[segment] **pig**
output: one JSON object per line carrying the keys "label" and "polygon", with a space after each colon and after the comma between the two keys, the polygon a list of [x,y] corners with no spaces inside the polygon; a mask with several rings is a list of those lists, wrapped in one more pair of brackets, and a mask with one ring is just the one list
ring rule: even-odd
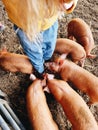
{"label": "pig", "polygon": [[66,60],[60,60],[57,62],[51,62],[45,63],[45,66],[53,72],[58,73],[64,81],[68,81],[70,82],[79,89],[85,93],[89,95],[90,99],[89,104],[96,103],[98,103],[98,77],[97,77],[88,71],[81,67],[77,65],[73,62],[68,60],[69,59],[64,59]]}
{"label": "pig", "polygon": [[48,77],[47,84],[50,91],[54,96],[56,100],[60,103],[65,113],[65,114],[68,118],[72,125],[73,130],[98,130],[98,127],[93,115],[89,109],[89,108],[85,102],[80,95],[75,92],[68,84],[68,83],[62,80],[54,79],[49,79]]}
{"label": "pig", "polygon": [[35,79],[31,85],[29,87],[27,91],[26,98],[26,102],[27,102],[26,104],[27,108],[28,116],[30,120],[32,128],[34,128],[34,130],[58,130],[58,127],[54,120],[53,121],[52,115],[50,111],[46,102],[46,98],[44,93],[43,90],[43,86],[41,80],[37,79]]}
{"label": "pig", "polygon": [[79,65],[83,67],[86,56],[86,53],[83,47],[74,41],[71,40],[66,38],[58,38],[56,43],[55,52],[62,54],[65,54],[69,56],[70,55],[73,62],[77,63],[75,64],[81,64]]}
{"label": "pig", "polygon": [[86,56],[89,58],[95,58],[96,56],[97,55],[90,54],[92,49],[94,48],[94,41],[92,33],[89,26],[88,25],[85,21],[79,18],[75,18],[71,20],[68,24],[67,33],[68,31],[68,38],[72,39],[76,39],[77,42],[83,46],[86,52]]}
{"label": "pig", "polygon": [[8,52],[4,47],[4,50],[3,48],[1,52],[0,50],[0,67],[5,70],[12,72],[20,72],[28,74],[34,73],[33,72],[34,69],[28,57],[24,55],[12,53]]}

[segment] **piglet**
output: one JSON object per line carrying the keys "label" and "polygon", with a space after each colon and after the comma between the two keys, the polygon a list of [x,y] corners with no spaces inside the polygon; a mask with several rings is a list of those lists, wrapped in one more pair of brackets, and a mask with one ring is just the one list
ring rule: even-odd
{"label": "piglet", "polygon": [[26,103],[28,115],[31,123],[31,125],[34,129],[35,130],[58,130],[58,128],[52,117],[51,113],[46,102],[46,100],[45,95],[43,91],[42,84],[41,80],[37,79],[33,81],[33,82],[28,89],[27,92],[26,98],[27,104]]}
{"label": "piglet", "polygon": [[28,57],[24,55],[18,54],[7,52],[8,51],[4,48],[1,52],[0,50],[0,67],[5,70],[12,72],[20,72],[30,74],[33,72],[33,67],[31,63],[32,62],[30,62]]}
{"label": "piglet", "polygon": [[59,60],[59,63],[54,62],[46,63],[45,66],[47,66],[51,71],[59,73],[61,77],[64,81],[68,81],[70,82],[79,89],[84,92],[90,96],[90,102],[88,103],[98,103],[98,78],[94,75],[88,71],[83,68],[82,68],[71,61],[70,61],[66,59],[67,60]]}
{"label": "piglet", "polygon": [[90,28],[85,21],[79,18],[75,18],[71,20],[68,24],[68,30],[67,28],[68,33],[68,37],[72,39],[76,39],[77,42],[83,46],[86,52],[86,56],[90,58],[94,58],[97,56],[90,54],[91,51],[94,47],[94,41],[92,33],[90,29]]}
{"label": "piglet", "polygon": [[47,84],[48,86],[50,91],[54,96],[56,100],[60,103],[63,108],[64,111],[66,115],[72,124],[72,126],[73,130],[98,130],[98,127],[93,115],[89,109],[89,108],[84,101],[81,96],[76,93],[67,83],[68,82],[62,81],[64,80],[50,79],[48,77]]}
{"label": "piglet", "polygon": [[85,58],[86,58],[86,54],[84,48],[76,42],[65,38],[61,38],[57,39],[55,50],[55,52],[62,54],[67,54],[65,55],[71,56],[72,61],[76,63],[77,63],[81,64],[79,65],[83,67]]}

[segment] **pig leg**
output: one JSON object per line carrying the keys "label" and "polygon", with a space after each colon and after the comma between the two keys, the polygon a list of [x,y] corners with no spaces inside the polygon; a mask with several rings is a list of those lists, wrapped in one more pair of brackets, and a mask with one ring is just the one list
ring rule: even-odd
{"label": "pig leg", "polygon": [[86,52],[86,56],[89,58],[95,58],[97,56],[90,53],[93,48],[92,46],[91,48],[88,37],[84,36],[85,37],[80,37],[82,38],[78,40],[80,41],[76,41],[79,43],[83,46]]}
{"label": "pig leg", "polygon": [[28,89],[26,98],[27,102],[27,108],[28,114],[31,124],[31,125],[34,129],[35,130],[58,130],[58,128],[55,122],[54,122],[51,114],[47,104],[46,101],[46,99],[44,93],[42,89],[41,82],[41,80],[36,79],[31,85]]}

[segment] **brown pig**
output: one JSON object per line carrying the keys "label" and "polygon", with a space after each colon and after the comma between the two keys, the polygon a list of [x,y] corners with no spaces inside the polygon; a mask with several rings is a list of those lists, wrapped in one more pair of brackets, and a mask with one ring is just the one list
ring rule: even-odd
{"label": "brown pig", "polygon": [[20,72],[30,74],[33,72],[33,67],[31,63],[32,62],[30,62],[28,57],[24,55],[18,54],[7,52],[6,48],[5,50],[4,48],[1,52],[0,50],[0,67],[5,70],[12,72]]}
{"label": "brown pig", "polygon": [[58,130],[58,128],[52,117],[51,113],[46,102],[46,100],[44,92],[43,92],[41,80],[37,79],[30,85],[30,87],[28,89],[26,98],[27,102],[26,107],[27,105],[27,110],[28,114],[31,124],[34,129],[35,130]]}
{"label": "brown pig", "polygon": [[67,83],[68,82],[66,82],[62,80],[52,79],[48,79],[47,84],[50,91],[54,96],[55,98],[61,105],[62,106],[65,113],[65,114],[68,118],[72,124],[73,130],[98,130],[98,127],[93,115],[89,109],[89,108],[84,101],[81,96],[74,91]]}
{"label": "brown pig", "polygon": [[86,54],[84,48],[76,42],[65,38],[60,38],[58,39],[57,40],[55,50],[55,52],[57,52],[61,54],[63,54],[70,55],[73,62],[78,63],[80,63],[80,66],[83,66],[85,58],[86,58]]}
{"label": "brown pig", "polygon": [[52,71],[59,73],[62,79],[66,81],[69,81],[75,85],[73,86],[75,86],[82,91],[86,93],[90,96],[90,103],[98,103],[98,78],[94,75],[88,71],[83,68],[82,68],[71,61],[70,61],[66,59],[67,60],[59,60],[59,63],[53,62],[44,64],[46,65],[44,66],[46,66]]}
{"label": "brown pig", "polygon": [[85,21],[79,18],[75,18],[71,20],[68,24],[68,30],[67,28],[68,33],[68,37],[72,39],[76,39],[77,42],[83,46],[86,52],[86,56],[91,58],[95,58],[97,56],[90,54],[91,51],[94,47],[94,41],[92,33],[89,26],[88,26],[86,22],[83,22]]}

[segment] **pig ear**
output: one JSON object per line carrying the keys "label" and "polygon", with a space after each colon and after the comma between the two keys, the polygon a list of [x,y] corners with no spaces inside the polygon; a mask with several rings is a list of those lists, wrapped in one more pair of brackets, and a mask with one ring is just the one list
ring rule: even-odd
{"label": "pig ear", "polygon": [[60,61],[59,59],[59,65],[61,66],[64,62],[65,61],[61,59]]}

